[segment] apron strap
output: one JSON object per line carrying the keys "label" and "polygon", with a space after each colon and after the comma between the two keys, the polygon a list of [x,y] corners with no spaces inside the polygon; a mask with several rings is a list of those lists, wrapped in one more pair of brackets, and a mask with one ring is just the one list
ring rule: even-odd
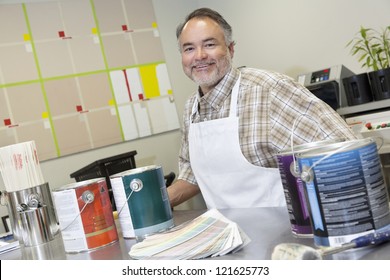
{"label": "apron strap", "polygon": [[238,78],[232,90],[231,99],[230,110],[229,117],[237,117],[237,102],[239,93],[239,89],[241,77],[241,73],[240,73]]}

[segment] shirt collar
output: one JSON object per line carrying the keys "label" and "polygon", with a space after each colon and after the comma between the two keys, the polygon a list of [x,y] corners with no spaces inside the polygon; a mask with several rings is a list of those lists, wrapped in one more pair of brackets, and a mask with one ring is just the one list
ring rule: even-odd
{"label": "shirt collar", "polygon": [[201,100],[208,103],[213,109],[219,109],[227,98],[230,97],[233,87],[239,76],[240,71],[237,69],[232,67],[231,69],[222,79],[215,87],[215,88],[208,93],[202,96],[199,88],[198,91],[197,97],[199,101]]}

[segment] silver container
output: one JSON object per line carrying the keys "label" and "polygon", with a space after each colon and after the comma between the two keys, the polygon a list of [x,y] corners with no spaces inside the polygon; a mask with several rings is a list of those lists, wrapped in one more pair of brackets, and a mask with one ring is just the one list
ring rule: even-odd
{"label": "silver container", "polygon": [[41,206],[41,207],[29,209],[25,211],[19,212],[19,217],[21,221],[21,237],[25,247],[40,245],[53,240],[54,236],[50,229],[50,223],[49,212],[47,206]]}
{"label": "silver container", "polygon": [[[25,219],[34,219],[30,221],[25,220],[25,226],[29,223],[36,223],[33,220],[38,218],[29,215],[36,215],[39,213],[45,216],[45,220],[40,221],[44,223],[44,227],[49,230],[48,237],[54,237],[59,231],[58,219],[57,218],[50,189],[48,183],[44,183],[44,184],[18,191],[4,193],[6,197],[9,214],[13,233],[15,238],[18,239],[21,244],[24,244],[24,240],[23,236],[25,236],[27,228],[23,226],[22,218]],[[23,211],[23,206],[31,209],[46,208],[40,210],[36,213],[26,213],[23,215],[19,214]],[[43,235],[41,239],[45,239]]]}

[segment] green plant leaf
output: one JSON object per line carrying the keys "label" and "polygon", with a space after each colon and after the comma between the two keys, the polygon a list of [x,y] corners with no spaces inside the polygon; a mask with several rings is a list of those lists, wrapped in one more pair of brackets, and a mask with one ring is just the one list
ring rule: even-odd
{"label": "green plant leaf", "polygon": [[359,63],[362,63],[362,67],[372,68],[374,70],[382,69],[390,66],[390,26],[388,26],[380,32],[374,29],[361,26],[359,31],[355,35],[346,45],[346,47],[351,47],[350,52],[352,56],[357,56]]}

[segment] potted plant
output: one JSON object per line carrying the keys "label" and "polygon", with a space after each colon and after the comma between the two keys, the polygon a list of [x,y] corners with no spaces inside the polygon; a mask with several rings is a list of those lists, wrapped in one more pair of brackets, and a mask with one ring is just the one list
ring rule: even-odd
{"label": "potted plant", "polygon": [[373,95],[375,100],[380,100],[390,98],[390,26],[388,26],[380,32],[371,28],[365,28],[362,26],[357,34],[347,45],[351,47],[351,54],[354,56],[358,56],[358,61],[362,63],[362,66],[372,70],[368,74]]}

